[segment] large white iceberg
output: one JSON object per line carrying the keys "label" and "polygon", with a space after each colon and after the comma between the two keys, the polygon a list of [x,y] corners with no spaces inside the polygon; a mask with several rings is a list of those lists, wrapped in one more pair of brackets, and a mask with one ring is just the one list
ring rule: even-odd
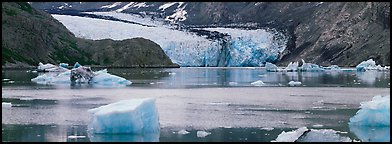
{"label": "large white iceberg", "polygon": [[267,62],[266,61],[265,67],[267,71],[271,72],[275,72],[279,71],[279,68],[275,65],[271,63]]}
{"label": "large white iceberg", "polygon": [[307,129],[306,127],[302,127],[295,130],[288,132],[283,131],[282,133],[277,136],[276,140],[271,141],[273,142],[349,142],[353,141],[348,137],[340,136],[337,131],[330,129]]}
{"label": "large white iceberg", "polygon": [[263,81],[259,80],[258,81],[252,82],[251,85],[258,86],[264,86],[265,84]]}
{"label": "large white iceberg", "polygon": [[[95,76],[91,79],[90,84],[92,84],[95,86],[124,86],[132,84],[132,82],[121,77],[113,75],[108,73],[106,69],[94,72]],[[71,74],[71,70],[67,70],[67,71],[60,73],[47,73],[40,75],[35,78],[34,78],[30,80],[39,84],[70,84],[71,82],[70,78]],[[89,81],[78,81],[81,83],[86,83]]]}
{"label": "large white iceberg", "polygon": [[124,100],[114,103],[106,105],[96,108],[88,110],[89,113],[93,114],[92,122],[88,125],[89,129],[92,133],[111,134],[127,133],[138,134],[159,133],[160,129],[158,112],[155,103],[155,99],[149,98],[145,98],[141,99]]}
{"label": "large white iceberg", "polygon": [[283,70],[288,71],[297,71],[298,69],[298,62],[290,62],[286,68]]}
{"label": "large white iceberg", "polygon": [[376,65],[376,63],[373,59],[369,59],[369,60],[361,62],[361,63],[356,66],[357,71],[361,71],[374,70],[389,70],[389,67],[387,66],[383,67],[380,65]]}
{"label": "large white iceberg", "polygon": [[384,96],[378,95],[374,97],[373,97],[372,101],[364,102],[361,103],[360,109],[356,114],[354,117],[350,118],[349,125],[370,126],[390,126],[390,96]]}

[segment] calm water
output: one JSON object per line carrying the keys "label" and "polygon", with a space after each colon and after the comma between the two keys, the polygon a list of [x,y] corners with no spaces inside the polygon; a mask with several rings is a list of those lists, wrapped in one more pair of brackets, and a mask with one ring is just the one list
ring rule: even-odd
{"label": "calm water", "polygon": [[[354,116],[361,102],[370,100],[374,95],[389,95],[390,89],[390,73],[377,71],[359,72],[348,69],[342,72],[267,72],[262,68],[156,68],[146,69],[108,69],[109,73],[123,77],[133,82],[130,86],[119,88],[97,88],[87,84],[73,86],[65,84],[57,85],[42,85],[33,83],[29,80],[39,75],[28,70],[2,70],[2,102],[12,102],[12,108],[2,108],[2,141],[272,141],[283,131],[289,131],[303,126],[316,129],[333,129],[344,133],[340,135],[363,141],[371,140],[382,141],[390,141],[389,127],[375,130],[352,128],[347,125],[350,117]],[[160,134],[144,135],[104,135],[88,134],[87,127],[91,117],[86,110],[121,100],[146,97],[155,97],[160,120],[161,130]],[[291,87],[286,84],[291,80],[303,82],[301,86]],[[197,131],[206,131],[212,133],[205,137],[197,137]],[[261,79],[266,84],[260,87],[251,85],[251,83]],[[176,133],[181,130],[186,130],[190,133],[185,135]],[[370,135],[380,135],[381,139],[374,136],[369,138]]]}

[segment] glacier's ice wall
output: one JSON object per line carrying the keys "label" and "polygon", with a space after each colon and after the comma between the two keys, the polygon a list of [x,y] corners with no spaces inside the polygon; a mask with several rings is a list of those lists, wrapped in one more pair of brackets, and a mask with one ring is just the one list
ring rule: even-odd
{"label": "glacier's ice wall", "polygon": [[241,66],[264,66],[264,62],[273,62],[277,60],[279,54],[285,49],[288,38],[281,33],[273,30],[266,30],[262,29],[252,30],[246,30],[227,28],[204,28],[204,30],[221,32],[231,35],[224,40],[211,40],[204,36],[199,36],[194,33],[184,31],[176,30],[167,25],[149,20],[145,20],[139,17],[128,14],[120,14],[113,12],[96,12],[92,14],[110,16],[125,20],[144,24],[149,26],[106,20],[83,17],[62,15],[51,15],[62,23],[72,32],[78,37],[96,40],[109,38],[116,40],[120,40],[138,37],[143,37],[151,40],[160,45],[166,54],[170,57],[173,62],[183,66],[228,66],[232,67]]}

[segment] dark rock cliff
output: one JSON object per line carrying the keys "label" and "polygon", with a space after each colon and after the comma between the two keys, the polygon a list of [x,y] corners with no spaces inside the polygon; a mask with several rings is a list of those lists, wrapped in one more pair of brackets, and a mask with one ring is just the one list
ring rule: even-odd
{"label": "dark rock cliff", "polygon": [[[109,40],[95,41],[77,38],[63,25],[49,14],[45,12],[32,8],[28,3],[22,2],[2,2],[2,65],[11,67],[16,65],[23,66],[36,66],[39,62],[56,64],[63,62],[72,64],[78,62],[84,65],[119,66],[127,67],[128,66],[163,66],[175,66],[159,46],[155,43],[149,40],[140,38],[120,41],[113,41]],[[108,53],[112,51],[113,53]]]}

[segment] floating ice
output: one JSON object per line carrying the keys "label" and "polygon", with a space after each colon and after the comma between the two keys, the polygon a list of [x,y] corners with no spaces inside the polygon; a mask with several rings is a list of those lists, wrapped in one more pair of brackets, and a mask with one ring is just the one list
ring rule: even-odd
{"label": "floating ice", "polygon": [[210,132],[202,131],[197,131],[197,137],[205,137],[211,134]]}
{"label": "floating ice", "polygon": [[267,71],[272,72],[277,72],[278,71],[278,67],[275,65],[271,63],[267,62],[266,61],[265,67]]}
{"label": "floating ice", "polygon": [[[302,63],[303,63],[301,67],[299,67],[300,70],[303,71],[315,72],[320,71],[324,71],[324,69],[319,66],[319,65],[311,63],[306,63],[302,58]],[[292,66],[295,67],[295,66],[296,65]],[[298,65],[296,66],[298,67]]]}
{"label": "floating ice", "polygon": [[251,85],[258,86],[262,86],[266,84],[262,81],[260,80],[259,80],[258,81],[252,82]]}
{"label": "floating ice", "polygon": [[369,60],[361,62],[361,63],[356,66],[357,71],[361,71],[374,70],[389,70],[389,67],[386,66],[384,69],[381,65],[376,65],[375,61],[373,59],[369,59]]}
{"label": "floating ice", "polygon": [[7,108],[12,107],[12,104],[7,102],[2,102],[2,108]]}
{"label": "floating ice", "polygon": [[358,111],[357,112],[355,116],[351,118],[350,119],[349,125],[370,126],[390,126],[390,96],[384,96],[378,95],[373,97],[372,101],[364,102],[361,103],[360,110]]}
{"label": "floating ice", "polygon": [[183,135],[189,134],[189,132],[185,130],[181,130],[177,132],[178,134]]}
{"label": "floating ice", "polygon": [[277,139],[270,142],[294,142],[302,135],[306,132],[309,131],[311,131],[306,128],[307,127],[302,127],[298,129],[293,131],[287,132],[283,131],[280,135],[279,133],[278,137],[276,138]]}
{"label": "floating ice", "polygon": [[288,84],[288,85],[293,86],[300,86],[302,83],[298,81],[290,81]]}
{"label": "floating ice", "polygon": [[155,104],[155,99],[147,98],[139,99],[123,100],[118,102],[92,109],[88,110],[88,112],[93,114],[93,118],[91,123],[88,126],[92,133],[107,133],[111,134],[122,133],[143,134],[148,133],[159,133],[160,128],[159,125],[159,119],[157,110]]}
{"label": "floating ice", "polygon": [[68,68],[69,64],[67,63],[60,63],[59,66],[64,68]]}
{"label": "floating ice", "polygon": [[61,72],[66,71],[69,69],[60,66],[56,66],[52,64],[49,63],[45,64],[41,63],[43,62],[39,62],[39,64],[37,68],[37,71],[46,72]]}
{"label": "floating ice", "polygon": [[390,142],[390,127],[373,127],[363,126],[353,125],[349,125],[349,127],[350,131],[354,133],[362,142]]}
{"label": "floating ice", "polygon": [[[132,84],[130,81],[118,76],[109,74],[106,69],[94,72],[95,76],[91,79],[90,84],[92,84],[95,86],[124,86]],[[67,70],[67,71],[60,73],[46,73],[42,75],[40,75],[35,78],[34,78],[30,80],[39,84],[70,84],[71,82],[70,78],[71,74],[71,70]],[[89,81],[78,81],[78,82],[82,83],[86,83]]]}
{"label": "floating ice", "polygon": [[227,84],[232,85],[237,85],[239,83],[235,82],[230,82]]}
{"label": "floating ice", "polygon": [[70,139],[75,139],[82,138],[86,138],[86,136],[81,136],[75,135],[71,135],[67,137]]}
{"label": "floating ice", "polygon": [[311,129],[311,130],[303,134],[304,135],[300,137],[295,141],[298,142],[352,142],[352,140],[351,139],[347,137],[341,136],[338,133],[337,135],[337,131],[330,129],[321,129],[317,130],[315,129]]}
{"label": "floating ice", "polygon": [[261,130],[265,130],[270,131],[274,129],[275,128],[269,127],[271,128],[268,127],[264,127],[266,128],[261,128]]}
{"label": "floating ice", "polygon": [[298,69],[298,62],[290,62],[286,68],[283,70],[288,71],[297,71]]}

